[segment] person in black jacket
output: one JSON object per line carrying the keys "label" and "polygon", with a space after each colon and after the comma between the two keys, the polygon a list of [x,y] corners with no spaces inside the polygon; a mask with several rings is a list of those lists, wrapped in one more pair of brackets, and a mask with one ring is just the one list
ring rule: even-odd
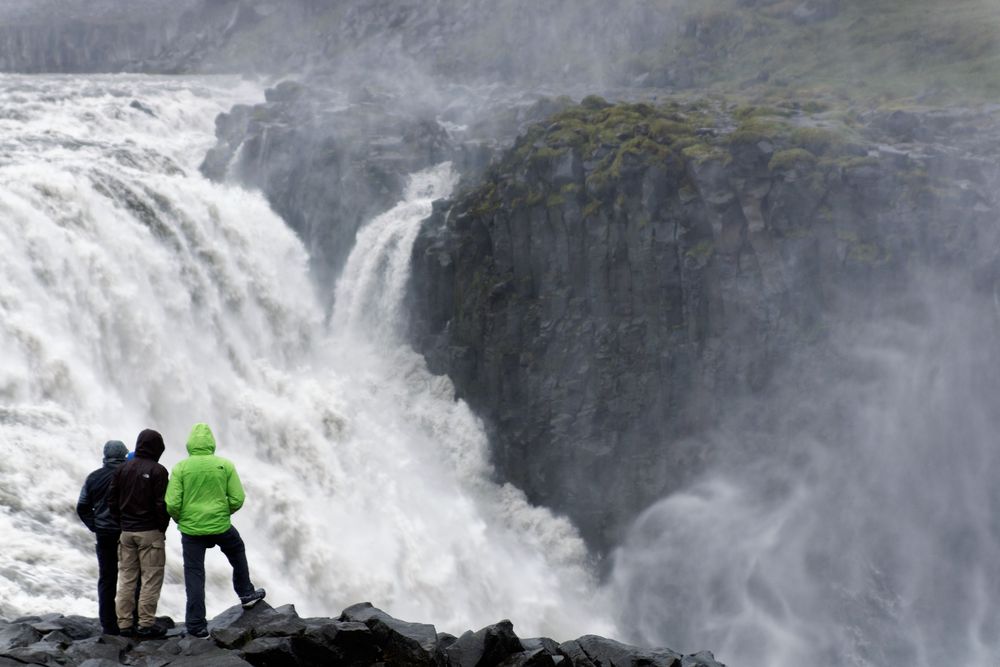
{"label": "person in black jacket", "polygon": [[98,598],[100,623],[105,634],[115,635],[119,634],[115,605],[115,598],[118,575],[118,545],[121,532],[119,524],[111,515],[107,505],[107,496],[111,480],[117,468],[124,463],[129,451],[121,441],[112,440],[103,445],[103,466],[89,474],[81,491],[77,505],[77,514],[90,531],[96,534],[96,550],[98,562]]}
{"label": "person in black jacket", "polygon": [[[143,638],[161,637],[166,631],[155,624],[155,614],[164,575],[165,557],[165,532],[169,524],[164,498],[168,480],[168,471],[157,462],[165,449],[162,436],[154,430],[144,430],[138,435],[134,458],[117,468],[111,482],[108,495],[108,506],[111,516],[119,521],[122,531],[119,542],[119,571],[116,610],[121,634],[127,636],[134,634]],[[133,628],[132,616],[137,604],[133,594],[138,580],[140,589],[138,604],[138,629]]]}

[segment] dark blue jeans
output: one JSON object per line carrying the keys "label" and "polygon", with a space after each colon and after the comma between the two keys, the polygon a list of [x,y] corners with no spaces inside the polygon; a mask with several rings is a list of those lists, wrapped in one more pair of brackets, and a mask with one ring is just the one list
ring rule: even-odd
{"label": "dark blue jeans", "polygon": [[99,617],[103,632],[107,634],[118,634],[118,625],[115,604],[118,576],[118,543],[121,532],[107,532],[101,531],[96,534],[96,551],[99,568],[98,589]]}
{"label": "dark blue jeans", "polygon": [[182,547],[184,563],[185,586],[187,598],[185,624],[188,631],[199,631],[207,628],[205,601],[205,570],[204,565],[205,553],[207,549],[219,546],[233,568],[233,587],[238,596],[242,597],[251,594],[255,589],[250,579],[244,543],[234,526],[222,534],[194,536],[182,533]]}

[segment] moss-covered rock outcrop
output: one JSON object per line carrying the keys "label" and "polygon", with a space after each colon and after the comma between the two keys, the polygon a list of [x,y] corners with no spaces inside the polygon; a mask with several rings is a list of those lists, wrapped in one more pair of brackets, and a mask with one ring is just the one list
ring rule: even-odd
{"label": "moss-covered rock outcrop", "polygon": [[[660,104],[612,104],[591,97],[529,129],[482,180],[427,223],[414,255],[414,337],[435,370],[446,373],[493,430],[496,463],[502,476],[525,489],[533,500],[570,514],[595,546],[609,547],[634,514],[696,471],[712,453],[703,436],[737,398],[766,389],[778,365],[822,341],[832,318],[863,317],[865,298],[904,286],[913,267],[973,261],[988,267],[992,257],[975,252],[977,241],[994,223],[998,209],[990,184],[996,175],[986,147],[1000,135],[1000,126],[991,115],[967,111],[894,110],[866,113],[826,110],[793,102],[772,106],[734,105],[722,99],[668,101]],[[845,294],[863,306],[842,309]]]}

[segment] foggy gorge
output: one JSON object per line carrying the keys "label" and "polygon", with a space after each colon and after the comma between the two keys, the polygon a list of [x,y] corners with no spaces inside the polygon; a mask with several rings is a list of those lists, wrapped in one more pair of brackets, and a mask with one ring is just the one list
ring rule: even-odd
{"label": "foggy gorge", "polygon": [[[996,665],[1000,651],[1000,409],[1000,6],[978,0],[0,0],[0,612],[0,665],[434,665],[440,667],[731,667]],[[77,496],[110,439],[132,448],[143,428],[163,433],[167,471],[185,458],[189,430],[210,423],[221,455],[238,467],[247,502],[232,518],[266,602],[241,610],[225,555],[213,549],[206,558],[207,639],[187,632],[184,554],[176,522],[166,530],[164,581],[156,613],[166,637],[150,640],[101,634],[94,537],[77,515]]]}

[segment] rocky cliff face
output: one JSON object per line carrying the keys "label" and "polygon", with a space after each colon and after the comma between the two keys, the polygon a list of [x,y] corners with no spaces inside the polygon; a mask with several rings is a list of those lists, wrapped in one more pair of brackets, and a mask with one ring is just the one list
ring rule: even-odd
{"label": "rocky cliff face", "polygon": [[125,70],[130,64],[143,61],[162,49],[174,37],[171,30],[141,22],[123,22],[103,23],[87,21],[0,25],[0,71],[28,73],[47,72],[115,72]]}
{"label": "rocky cliff face", "polygon": [[217,145],[208,152],[201,171],[214,180],[231,180],[262,191],[275,210],[300,235],[310,251],[314,271],[323,289],[331,288],[353,246],[360,225],[399,202],[410,174],[448,160],[467,181],[475,182],[504,147],[512,143],[520,129],[572,103],[568,98],[556,99],[513,93],[507,98],[493,89],[480,96],[459,86],[456,90],[369,89],[355,79],[336,86],[286,81],[266,92],[266,102],[252,106],[238,106],[216,120]]}
{"label": "rocky cliff face", "polygon": [[[26,73],[70,73],[137,72],[164,74],[187,72],[238,72],[254,68],[249,60],[238,62],[225,51],[236,35],[249,35],[277,7],[262,0],[180,0],[171,3],[129,2],[122,0],[100,0],[96,2],[59,2],[40,0],[34,3],[23,3],[0,7],[0,71]],[[296,64],[291,56],[284,52],[277,59],[274,53],[261,53],[283,68]],[[301,21],[300,12],[291,11],[288,16]]]}
{"label": "rocky cliff face", "polygon": [[399,201],[409,174],[448,159],[455,149],[445,129],[431,116],[420,112],[400,113],[398,98],[382,97],[367,93],[350,98],[328,90],[287,82],[267,92],[267,102],[254,106],[239,106],[217,119],[218,145],[208,153],[202,169],[208,177],[219,180],[231,179],[264,192],[272,206],[306,243],[320,284],[329,287],[343,266],[360,225]]}
{"label": "rocky cliff face", "polygon": [[452,376],[458,390],[492,427],[495,460],[501,475],[526,490],[531,499],[572,516],[592,544],[607,549],[639,510],[674,489],[713,456],[709,433],[744,397],[769,392],[777,370],[798,360],[821,359],[829,328],[903,300],[914,276],[926,267],[970,266],[968,289],[994,289],[997,168],[992,159],[1000,132],[995,115],[960,111],[900,111],[862,115],[793,104],[778,108],[736,107],[717,101],[612,106],[593,97],[529,130],[483,181],[428,221],[415,250],[413,283],[414,338],[434,369]]}

